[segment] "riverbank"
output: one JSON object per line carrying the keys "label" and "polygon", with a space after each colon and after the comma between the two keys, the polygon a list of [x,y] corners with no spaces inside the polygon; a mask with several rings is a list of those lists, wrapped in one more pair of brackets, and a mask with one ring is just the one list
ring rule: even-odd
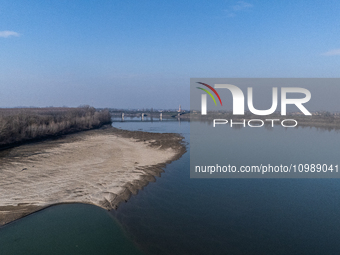
{"label": "riverbank", "polygon": [[88,131],[62,137],[58,139],[24,145],[0,152],[1,175],[0,182],[0,226],[54,204],[65,203],[84,203],[96,205],[108,210],[116,209],[121,202],[128,200],[131,195],[136,193],[151,181],[155,181],[155,176],[159,176],[166,164],[181,157],[185,151],[185,147],[182,143],[182,137],[176,134],[163,134],[121,130],[110,127]]}

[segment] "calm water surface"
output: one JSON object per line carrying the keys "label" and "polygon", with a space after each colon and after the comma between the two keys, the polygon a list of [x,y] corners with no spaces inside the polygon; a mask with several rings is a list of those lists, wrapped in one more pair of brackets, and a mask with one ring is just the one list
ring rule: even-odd
{"label": "calm water surface", "polygon": [[38,254],[139,254],[143,254],[134,244],[124,231],[119,223],[105,210],[92,205],[78,204],[65,204],[50,207],[42,211],[33,214],[7,225],[0,229],[0,255],[11,254],[15,255]]}
{"label": "calm water surface", "polygon": [[[189,153],[185,153],[182,158],[168,165],[161,177],[155,183],[151,183],[112,213],[93,206],[85,205],[66,205],[54,206],[8,225],[0,229],[0,254],[56,254],[138,254],[142,253],[147,254],[340,254],[340,181],[336,179],[190,179],[189,166]],[[281,128],[261,131],[253,141],[261,141],[262,148],[273,147],[290,139],[295,145],[289,148],[289,154],[295,155],[303,150],[305,155],[313,153],[317,158],[331,150],[333,158],[337,154],[340,141],[340,134],[333,131],[322,132],[315,129],[295,129],[287,130]],[[130,130],[141,130],[151,132],[172,132],[181,133],[189,144],[190,122],[166,121],[154,122],[114,122],[113,126]],[[230,134],[228,142],[242,143],[242,138],[250,140],[247,136],[240,135],[241,130],[229,130]],[[303,146],[307,137],[312,137],[313,143]],[[274,133],[277,137],[274,141],[266,136]],[[230,158],[240,157],[238,150]],[[243,145],[245,155],[249,153]]]}

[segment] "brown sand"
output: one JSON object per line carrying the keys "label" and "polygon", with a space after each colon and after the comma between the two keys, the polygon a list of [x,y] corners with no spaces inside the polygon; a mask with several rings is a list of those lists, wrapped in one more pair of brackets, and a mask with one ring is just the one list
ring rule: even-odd
{"label": "brown sand", "polygon": [[110,127],[105,129],[89,131],[62,137],[58,139],[24,145],[0,152],[0,225],[4,224],[51,205],[61,203],[84,203],[93,204],[109,210],[116,209],[120,202],[125,201],[133,194],[150,182],[155,180],[154,175],[159,176],[165,164],[177,159],[185,152],[185,147],[182,143],[182,137],[175,134],[159,134],[134,131],[125,131]]}

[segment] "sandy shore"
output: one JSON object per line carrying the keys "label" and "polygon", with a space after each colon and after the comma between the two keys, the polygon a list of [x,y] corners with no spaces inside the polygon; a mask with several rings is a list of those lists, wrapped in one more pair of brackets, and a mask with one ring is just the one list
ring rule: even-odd
{"label": "sandy shore", "polygon": [[135,132],[110,128],[95,130],[70,135],[53,140],[24,145],[0,152],[0,225],[4,224],[51,205],[61,203],[84,203],[93,204],[109,210],[117,208],[120,202],[125,201],[133,194],[150,182],[155,180],[154,176],[159,176],[164,166],[172,161],[177,159],[186,151],[182,143],[182,137],[175,134],[159,134],[134,131]]}

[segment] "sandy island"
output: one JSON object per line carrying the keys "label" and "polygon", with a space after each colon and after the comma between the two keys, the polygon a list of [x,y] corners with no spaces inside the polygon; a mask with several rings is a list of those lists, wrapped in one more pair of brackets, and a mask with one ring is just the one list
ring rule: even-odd
{"label": "sandy island", "polygon": [[116,209],[120,202],[125,201],[133,194],[150,182],[155,180],[154,176],[159,176],[166,164],[181,157],[185,151],[185,147],[182,142],[182,137],[176,134],[167,134],[149,133],[137,131],[127,131],[108,127],[102,129],[88,131],[38,143],[27,144],[0,152],[0,226],[5,224],[51,205],[61,203],[86,203],[96,205],[109,210]]}

